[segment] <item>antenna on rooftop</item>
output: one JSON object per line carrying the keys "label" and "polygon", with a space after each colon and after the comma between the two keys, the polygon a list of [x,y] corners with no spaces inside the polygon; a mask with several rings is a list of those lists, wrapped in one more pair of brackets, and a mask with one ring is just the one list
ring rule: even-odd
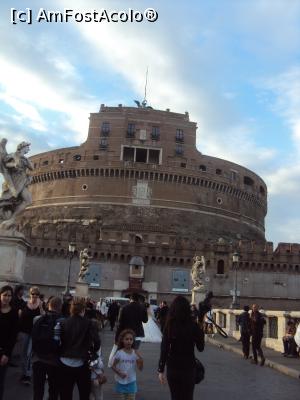
{"label": "antenna on rooftop", "polygon": [[142,102],[142,106],[145,107],[146,107],[147,103],[147,98],[146,100],[147,94],[147,90],[148,74],[148,67],[147,65],[146,76],[145,87],[144,94],[144,98]]}
{"label": "antenna on rooftop", "polygon": [[153,108],[149,106],[147,106],[147,92],[148,76],[148,68],[147,66],[146,75],[145,85],[144,94],[144,98],[142,102],[141,102],[138,100],[134,100],[138,108]]}

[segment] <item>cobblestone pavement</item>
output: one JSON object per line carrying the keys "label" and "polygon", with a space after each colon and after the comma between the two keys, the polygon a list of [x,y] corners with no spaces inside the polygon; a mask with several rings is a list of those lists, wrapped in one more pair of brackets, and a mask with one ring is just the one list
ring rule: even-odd
{"label": "cobblestone pavement", "polygon": [[[206,378],[201,384],[196,386],[194,399],[216,399],[220,398],[228,400],[290,400],[299,398],[299,380],[285,375],[271,368],[252,365],[249,361],[244,360],[237,354],[225,350],[224,348],[207,343],[205,350],[199,356],[206,368]],[[145,365],[144,371],[138,374],[138,381],[139,391],[136,400],[170,400],[168,386],[161,386],[158,381],[156,372],[159,353],[159,344],[142,344],[140,351],[144,357]],[[4,400],[32,400],[32,387],[25,387],[19,381],[20,373],[18,368],[9,368],[6,385]],[[107,368],[106,373],[109,382],[104,385],[104,400],[114,400],[118,398],[114,393],[113,373]],[[101,334],[104,356],[106,363],[113,343],[113,334],[106,330]],[[78,399],[77,392],[74,390],[74,400]]]}

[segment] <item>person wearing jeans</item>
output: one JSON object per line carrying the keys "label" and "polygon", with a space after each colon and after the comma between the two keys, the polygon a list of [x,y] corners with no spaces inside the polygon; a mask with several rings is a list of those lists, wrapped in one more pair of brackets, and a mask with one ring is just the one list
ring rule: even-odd
{"label": "person wearing jeans", "polygon": [[32,287],[30,290],[30,296],[29,300],[26,305],[21,311],[20,316],[20,329],[22,341],[22,354],[21,352],[22,359],[21,363],[22,367],[22,373],[21,382],[29,386],[31,382],[31,377],[32,371],[31,364],[32,346],[31,335],[33,324],[33,319],[39,315],[44,314],[42,303],[39,297],[40,295],[39,289],[36,287]]}
{"label": "person wearing jeans", "polygon": [[[32,339],[32,343],[33,353],[32,357],[33,381],[33,400],[43,400],[46,380],[48,381],[48,392],[49,390],[48,400],[58,400],[59,396],[60,386],[59,350],[60,338],[57,328],[60,330],[60,324],[64,319],[61,314],[62,308],[62,300],[58,297],[52,297],[48,304],[48,309],[45,315],[36,317],[33,322]],[[49,332],[49,335],[44,331]]]}

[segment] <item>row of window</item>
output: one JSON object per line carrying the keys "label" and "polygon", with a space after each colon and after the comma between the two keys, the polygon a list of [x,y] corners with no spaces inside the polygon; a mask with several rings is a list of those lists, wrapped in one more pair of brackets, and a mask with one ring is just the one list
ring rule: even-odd
{"label": "row of window", "polygon": [[[126,161],[151,163],[158,164],[158,159],[156,156],[154,159],[150,157],[149,159],[145,156],[147,153],[147,149],[139,149],[140,157],[134,158],[133,153],[134,155],[134,148],[123,147],[127,152],[125,156],[123,153],[123,160]],[[101,138],[99,145],[100,150],[106,150],[108,147],[108,142],[107,138]],[[184,148],[180,145],[176,145],[175,152],[176,156],[184,156]],[[250,186],[254,186],[254,182],[253,179],[245,175],[243,180],[244,184]],[[236,171],[230,171],[230,181],[236,181],[237,177]],[[81,161],[81,154],[77,154],[73,156],[73,161]],[[199,170],[203,172],[207,172],[207,168],[204,164],[199,165]],[[265,190],[261,185],[259,189],[261,195],[265,196]],[[223,170],[220,169],[216,169],[216,174],[221,175]],[[48,160],[44,160],[42,164],[43,166],[48,165]],[[62,164],[64,163],[64,159],[59,159],[59,163]],[[186,163],[181,163],[181,167],[186,168]],[[98,160],[100,156],[94,156],[93,159]],[[34,168],[36,168],[36,164],[34,164]],[[149,150],[153,152],[155,150]]]}
{"label": "row of window", "polygon": [[[247,268],[253,269],[277,271],[293,271],[300,272],[300,266],[291,264],[284,264],[253,263],[245,262],[246,263],[239,262],[239,268],[244,269],[242,268],[249,269]],[[190,265],[192,259],[188,258],[167,257],[155,256],[147,256],[147,254],[144,258],[146,264],[151,263],[174,265]],[[66,249],[47,249],[34,247],[29,250],[29,254],[34,255],[34,254],[39,255],[58,256],[65,257],[69,255]],[[101,253],[95,252],[93,254],[93,258],[98,258],[107,260],[124,261],[131,259],[131,255],[127,255],[115,253],[114,254],[108,253]],[[225,263],[223,259],[217,261],[216,269],[217,269],[216,273],[219,275],[225,274]],[[210,264],[209,259],[207,262],[207,266],[211,265]]]}
{"label": "row of window", "polygon": [[[251,264],[248,262],[242,263],[244,262],[239,262],[239,264],[238,268],[241,269],[257,269],[261,270],[278,271],[285,271],[290,270],[294,271],[299,272],[299,265],[295,265],[289,264],[291,265],[283,264],[276,264],[270,263],[272,264],[264,263],[265,264],[260,263],[256,263],[252,262]],[[220,259],[217,263],[217,275],[221,275],[225,273],[225,265],[224,260]]]}
{"label": "row of window", "polygon": [[[226,184],[222,184],[206,179],[186,175],[162,173],[162,172],[147,171],[130,169],[98,168],[93,168],[89,169],[77,169],[57,171],[45,173],[33,176],[32,184],[45,181],[68,178],[75,178],[81,176],[100,176],[111,177],[146,180],[162,181],[180,184],[187,184],[199,186],[215,190],[219,192],[227,193],[240,199],[255,203],[257,206],[265,208],[265,203],[252,193],[238,189]],[[156,154],[151,154],[155,157],[159,156]]]}
{"label": "row of window", "polygon": [[[136,124],[134,123],[128,123],[127,127],[126,136],[128,138],[135,138],[136,130]],[[101,137],[105,137],[109,136],[111,130],[109,122],[103,122],[101,128]],[[160,127],[158,126],[152,126],[151,131],[151,139],[154,140],[160,140]],[[175,140],[178,143],[183,143],[184,141],[184,133],[182,129],[176,129]]]}

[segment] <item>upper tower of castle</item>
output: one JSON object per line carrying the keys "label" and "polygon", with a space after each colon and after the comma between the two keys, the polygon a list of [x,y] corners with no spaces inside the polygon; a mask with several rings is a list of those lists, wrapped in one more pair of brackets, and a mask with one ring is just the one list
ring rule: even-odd
{"label": "upper tower of castle", "polygon": [[[264,220],[267,210],[267,187],[259,176],[243,166],[221,159],[205,155],[196,149],[196,123],[191,121],[187,112],[183,114],[143,107],[108,107],[102,104],[98,113],[91,113],[87,140],[79,146],[59,149],[35,155],[31,159],[35,167],[31,189],[33,197],[33,207],[45,207],[66,205],[77,207],[78,204],[100,206],[111,204],[128,207],[132,206],[132,222],[136,217],[134,207],[146,205],[157,211],[158,219],[162,214],[162,210],[168,210],[168,223],[176,219],[170,213],[175,213],[178,220],[178,230],[183,230],[183,219],[186,223],[186,233],[194,223],[196,231],[204,230],[207,237],[241,237],[247,239],[264,238]],[[187,215],[191,216],[191,222],[187,223]]]}

